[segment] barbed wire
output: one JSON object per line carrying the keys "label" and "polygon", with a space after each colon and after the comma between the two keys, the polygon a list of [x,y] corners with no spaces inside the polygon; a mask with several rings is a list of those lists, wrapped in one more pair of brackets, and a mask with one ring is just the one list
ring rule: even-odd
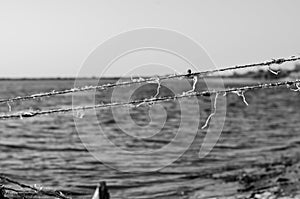
{"label": "barbed wire", "polygon": [[24,112],[20,112],[9,114],[4,114],[0,115],[0,120],[13,119],[17,119],[30,118],[32,117],[46,115],[58,113],[66,113],[74,111],[97,109],[115,107],[125,106],[134,107],[138,107],[144,104],[150,105],[159,102],[175,100],[188,97],[199,96],[210,96],[216,94],[223,94],[224,97],[228,93],[234,93],[239,95],[243,97],[245,103],[244,93],[247,91],[257,89],[273,88],[286,85],[285,86],[289,87],[295,85],[296,89],[293,89],[293,91],[300,91],[300,81],[298,78],[297,80],[291,81],[274,82],[268,83],[264,83],[256,85],[239,87],[235,88],[229,88],[221,90],[210,90],[198,92],[192,91],[183,92],[182,94],[172,96],[156,97],[148,98],[137,100],[126,102],[117,102],[100,104],[85,106],[81,106],[75,107],[44,110],[30,111]]}
{"label": "barbed wire", "polygon": [[[191,77],[197,76],[200,77],[204,77],[215,73],[235,70],[263,66],[280,65],[286,62],[294,62],[300,60],[300,56],[291,56],[287,58],[278,58],[256,63],[232,66],[225,68],[210,70],[200,72],[196,72],[184,74],[176,74],[163,76],[159,76],[146,78],[133,79],[130,81],[119,81],[115,83],[110,83],[102,85],[94,86],[88,86],[57,91],[53,90],[53,91],[34,94],[4,99],[0,99],[0,103],[6,103],[9,105],[10,102],[30,100],[40,98],[53,96],[86,91],[97,89],[100,90],[104,90],[110,88],[122,86],[126,86],[134,84],[147,83],[152,82],[156,83],[159,81],[178,78]],[[273,71],[272,69],[269,70]]]}
{"label": "barbed wire", "polygon": [[[24,189],[28,189],[34,191],[36,193],[41,193],[39,194],[55,197],[61,199],[71,199],[63,194],[63,193],[59,191],[45,190],[41,188],[37,188],[33,186],[27,185],[11,179],[5,176],[1,175],[0,174],[0,179],[9,183],[15,184]],[[1,188],[19,193],[22,193],[22,191],[7,187],[3,186],[1,186]]]}

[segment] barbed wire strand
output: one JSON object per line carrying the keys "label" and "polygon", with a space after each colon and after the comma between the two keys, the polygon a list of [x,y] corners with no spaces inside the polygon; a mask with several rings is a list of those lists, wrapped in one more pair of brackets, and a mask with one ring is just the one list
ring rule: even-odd
{"label": "barbed wire strand", "polygon": [[147,98],[133,101],[125,102],[117,102],[100,104],[85,106],[80,106],[72,108],[73,107],[67,108],[63,108],[44,110],[30,111],[24,112],[20,112],[9,114],[4,114],[0,115],[0,120],[13,119],[18,119],[29,118],[37,116],[53,114],[58,113],[65,113],[75,111],[80,111],[105,108],[125,106],[132,106],[136,107],[142,104],[153,104],[158,102],[169,101],[183,98],[187,97],[200,96],[209,96],[215,94],[223,94],[223,97],[227,93],[245,92],[250,90],[259,89],[272,88],[286,85],[289,89],[291,85],[295,85],[297,89],[292,91],[299,91],[300,78],[296,80],[290,81],[264,83],[256,85],[246,86],[234,88],[229,88],[221,90],[215,90],[196,92],[183,92],[182,94],[171,96],[167,96],[155,98]]}
{"label": "barbed wire strand", "polygon": [[[41,188],[39,189],[29,185],[27,185],[11,179],[5,176],[1,175],[0,174],[0,179],[6,181],[6,182],[14,184],[20,186],[21,188],[33,190],[34,192],[49,196],[55,197],[61,199],[72,199],[64,195],[59,191],[45,190],[44,190]],[[13,191],[17,191],[18,192],[17,190],[12,190],[14,189],[8,188]]]}
{"label": "barbed wire strand", "polygon": [[195,72],[186,74],[178,74],[162,76],[159,76],[147,78],[131,79],[131,81],[126,81],[122,82],[122,81],[114,83],[110,83],[102,85],[94,86],[88,86],[77,88],[73,88],[64,90],[47,92],[40,93],[4,99],[0,99],[0,103],[8,103],[18,101],[22,101],[35,99],[40,98],[53,96],[86,91],[97,89],[100,90],[104,90],[110,88],[122,86],[127,86],[129,85],[150,82],[156,83],[158,78],[161,82],[163,80],[179,78],[198,76],[199,77],[204,77],[215,73],[235,70],[263,66],[280,65],[287,62],[294,62],[300,60],[300,56],[291,56],[288,58],[279,58],[261,62],[257,63],[248,64],[231,66],[226,68],[217,69],[199,72]]}

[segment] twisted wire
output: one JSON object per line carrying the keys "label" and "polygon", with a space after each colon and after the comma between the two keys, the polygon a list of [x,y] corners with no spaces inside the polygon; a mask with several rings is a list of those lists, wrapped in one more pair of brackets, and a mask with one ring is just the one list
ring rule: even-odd
{"label": "twisted wire", "polygon": [[256,85],[246,86],[234,88],[229,88],[221,90],[210,90],[198,92],[192,91],[184,92],[181,94],[172,96],[158,97],[148,98],[137,100],[126,102],[117,102],[109,103],[75,107],[44,110],[31,111],[14,113],[10,114],[4,114],[0,115],[0,120],[13,119],[18,119],[29,118],[37,116],[46,115],[57,113],[66,113],[74,111],[85,110],[97,109],[114,107],[127,106],[131,106],[136,107],[142,104],[151,104],[166,101],[175,100],[187,97],[200,96],[209,96],[215,94],[222,94],[224,95],[228,93],[243,93],[250,90],[259,89],[272,88],[281,86],[285,86],[289,87],[294,85],[298,88],[293,91],[300,91],[299,84],[300,86],[300,79],[292,81],[273,82],[269,83],[264,83]]}
{"label": "twisted wire", "polygon": [[78,88],[74,88],[63,90],[46,92],[29,95],[21,96],[10,98],[4,99],[0,99],[0,103],[8,103],[18,101],[22,101],[35,99],[40,98],[53,96],[86,91],[97,89],[100,90],[104,90],[110,88],[122,86],[128,86],[128,85],[144,83],[149,82],[154,82],[170,79],[189,77],[197,76],[200,77],[204,77],[215,73],[235,70],[263,66],[280,65],[286,62],[292,62],[300,60],[300,56],[291,56],[287,58],[278,58],[270,60],[257,63],[246,64],[242,65],[238,65],[232,66],[225,68],[210,70],[200,72],[196,72],[185,74],[178,74],[162,76],[153,77],[145,78],[134,79],[130,81],[111,83],[95,86],[87,86]]}

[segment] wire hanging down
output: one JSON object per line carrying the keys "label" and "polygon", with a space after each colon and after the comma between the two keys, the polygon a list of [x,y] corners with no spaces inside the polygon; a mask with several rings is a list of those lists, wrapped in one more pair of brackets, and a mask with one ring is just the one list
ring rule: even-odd
{"label": "wire hanging down", "polygon": [[[185,92],[179,95],[154,98],[147,98],[139,100],[132,101],[126,102],[118,102],[92,105],[88,106],[81,106],[73,108],[65,108],[55,109],[36,111],[21,112],[10,114],[6,114],[0,115],[0,120],[11,119],[20,119],[33,117],[37,116],[46,115],[57,113],[64,113],[81,110],[86,110],[106,108],[114,107],[127,106],[135,106],[142,104],[152,104],[158,102],[174,100],[183,98],[187,97],[200,96],[209,96],[215,94],[221,94],[226,95],[224,94],[235,92],[233,93],[239,92],[243,92],[256,89],[272,88],[274,87],[285,86],[289,87],[294,85],[298,88],[299,84],[300,84],[300,80],[296,80],[292,81],[277,82],[269,83],[265,83],[251,86],[247,86],[235,88],[229,88],[222,90],[216,90],[197,92]],[[293,91],[299,91],[299,89],[296,89]]]}
{"label": "wire hanging down", "polygon": [[158,78],[160,81],[170,79],[196,76],[200,77],[204,77],[214,73],[234,70],[264,66],[278,65],[282,64],[286,62],[292,62],[300,60],[300,56],[292,56],[288,58],[280,58],[274,59],[267,61],[256,63],[241,65],[237,65],[225,68],[218,69],[205,71],[201,72],[197,72],[185,74],[179,74],[171,75],[146,78],[141,78],[134,80],[121,82],[111,83],[106,84],[97,86],[87,86],[79,88],[73,88],[64,90],[47,92],[35,94],[24,96],[20,96],[12,98],[4,99],[0,99],[0,103],[7,103],[17,101],[22,101],[34,99],[39,98],[65,94],[85,91],[97,89],[102,90],[106,89],[120,86],[124,86],[149,82],[157,82]]}

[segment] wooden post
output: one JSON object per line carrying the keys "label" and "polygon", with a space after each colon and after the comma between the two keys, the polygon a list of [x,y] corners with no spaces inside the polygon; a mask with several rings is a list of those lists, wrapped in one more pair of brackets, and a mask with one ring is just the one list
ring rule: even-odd
{"label": "wooden post", "polygon": [[108,189],[106,185],[106,183],[107,182],[104,181],[100,182],[99,197],[99,199],[110,199],[110,195]]}

